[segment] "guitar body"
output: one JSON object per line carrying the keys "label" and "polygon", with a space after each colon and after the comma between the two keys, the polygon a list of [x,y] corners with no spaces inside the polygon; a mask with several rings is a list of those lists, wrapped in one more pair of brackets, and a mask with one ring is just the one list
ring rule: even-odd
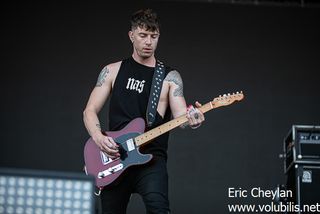
{"label": "guitar body", "polygon": [[122,130],[106,132],[106,135],[112,137],[119,147],[120,158],[112,160],[105,155],[91,138],[87,141],[84,150],[84,157],[85,163],[86,173],[95,177],[97,187],[101,188],[108,185],[118,178],[129,166],[144,164],[148,162],[152,159],[152,154],[141,154],[139,151],[139,147],[136,147],[134,140],[134,138],[140,135],[144,132],[145,128],[145,121],[141,118],[136,118],[129,123]]}

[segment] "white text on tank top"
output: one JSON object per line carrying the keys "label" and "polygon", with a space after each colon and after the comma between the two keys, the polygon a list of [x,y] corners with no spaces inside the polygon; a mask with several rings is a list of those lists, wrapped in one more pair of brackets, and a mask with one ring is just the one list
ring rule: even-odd
{"label": "white text on tank top", "polygon": [[128,78],[128,80],[127,84],[126,89],[130,90],[134,90],[140,93],[143,92],[145,82],[146,82],[145,80],[139,81],[141,80],[136,80],[133,78]]}

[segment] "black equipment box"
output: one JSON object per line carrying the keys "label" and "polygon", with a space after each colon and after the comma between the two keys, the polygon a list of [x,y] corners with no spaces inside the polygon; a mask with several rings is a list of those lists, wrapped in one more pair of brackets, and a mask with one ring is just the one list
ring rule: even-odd
{"label": "black equipment box", "polygon": [[302,125],[293,125],[289,131],[285,139],[283,144],[284,154],[284,170],[287,175],[289,170],[297,164],[304,165],[320,165],[320,126]]}
{"label": "black equipment box", "polygon": [[[319,204],[320,200],[320,165],[301,165],[295,164],[293,168],[288,171],[287,176],[287,190],[291,191],[292,197],[287,198],[287,203],[291,202],[291,204],[297,206],[298,204],[299,211],[293,212],[287,212],[290,213],[312,213],[308,211],[308,207],[304,207],[305,205],[310,206]],[[318,212],[312,212],[315,213],[320,213]]]}

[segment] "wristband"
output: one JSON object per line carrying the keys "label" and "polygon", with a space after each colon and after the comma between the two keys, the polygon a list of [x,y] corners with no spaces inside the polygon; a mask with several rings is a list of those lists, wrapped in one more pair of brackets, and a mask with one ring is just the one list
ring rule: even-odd
{"label": "wristband", "polygon": [[200,127],[201,125],[201,123],[199,123],[199,124],[194,126],[190,126],[191,129],[196,129]]}

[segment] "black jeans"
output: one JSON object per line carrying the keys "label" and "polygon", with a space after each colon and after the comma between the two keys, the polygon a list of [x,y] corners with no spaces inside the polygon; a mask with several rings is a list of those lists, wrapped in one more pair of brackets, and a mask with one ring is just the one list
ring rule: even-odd
{"label": "black jeans", "polygon": [[104,214],[125,214],[130,197],[132,193],[136,193],[140,194],[143,200],[148,214],[168,214],[170,211],[169,207],[168,192],[168,176],[166,162],[165,158],[158,157],[154,157],[150,162],[144,165],[138,166],[133,166],[126,171],[119,179],[117,183],[107,187],[103,189],[101,196],[101,200],[102,210]]}

